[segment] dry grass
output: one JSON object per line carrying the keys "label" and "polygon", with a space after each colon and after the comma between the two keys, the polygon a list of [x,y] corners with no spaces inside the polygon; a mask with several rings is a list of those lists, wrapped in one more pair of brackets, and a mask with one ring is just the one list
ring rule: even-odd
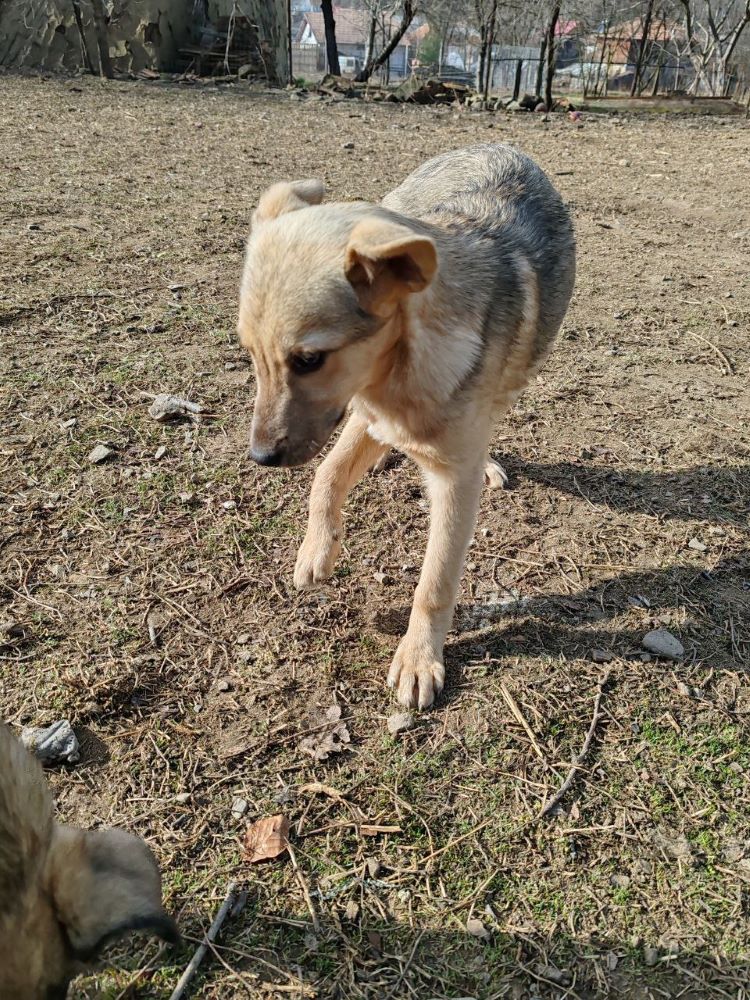
{"label": "dry grass", "polygon": [[[506,997],[748,997],[750,888],[749,815],[750,493],[748,125],[738,119],[588,118],[580,131],[567,122],[351,103],[303,102],[257,93],[0,77],[0,332],[2,336],[2,617],[23,627],[3,637],[0,714],[13,725],[68,716],[84,739],[84,760],[74,770],[50,775],[62,816],[79,824],[120,823],[148,838],[162,861],[169,904],[188,937],[200,937],[234,878],[250,893],[192,990],[193,997],[483,998]],[[513,141],[540,160],[573,206],[580,243],[580,281],[554,358],[498,432],[496,444],[514,478],[512,492],[485,495],[448,652],[449,685],[440,705],[398,742],[387,736],[385,670],[403,624],[425,541],[426,512],[417,474],[405,464],[364,482],[347,510],[347,549],[333,585],[316,595],[296,595],[290,580],[312,472],[263,472],[245,461],[253,378],[232,336],[242,244],[258,191],[275,178],[323,175],[334,196],[378,198],[425,156],[477,140]],[[80,997],[168,997],[188,956],[163,954],[143,940],[112,951],[109,967],[77,984]],[[247,870],[237,843],[245,822],[282,809],[291,817],[297,872],[287,860]],[[589,754],[571,792],[551,817],[536,819],[585,742],[602,667],[591,659],[592,648],[608,650],[610,674]],[[299,746],[333,702],[341,705],[352,748],[317,764]],[[156,425],[148,416],[148,394],[175,391],[204,403],[213,416],[196,427]],[[644,662],[639,640],[661,623],[680,636],[688,652],[683,663]],[[113,462],[91,467],[86,456],[99,441],[117,448]],[[335,788],[342,798],[299,789],[314,780]],[[364,836],[362,823],[399,827],[401,832]],[[467,934],[469,919],[482,920],[488,941]],[[237,796],[249,802],[245,820],[231,818]],[[397,582],[382,588],[373,577],[382,568]]]}

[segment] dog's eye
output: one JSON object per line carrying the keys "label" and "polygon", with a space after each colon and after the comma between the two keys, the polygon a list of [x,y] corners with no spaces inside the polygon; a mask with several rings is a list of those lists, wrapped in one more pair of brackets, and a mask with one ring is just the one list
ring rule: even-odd
{"label": "dog's eye", "polygon": [[290,359],[290,366],[295,373],[300,374],[307,374],[319,370],[325,362],[326,356],[326,352],[315,352],[311,353],[303,353],[292,355]]}

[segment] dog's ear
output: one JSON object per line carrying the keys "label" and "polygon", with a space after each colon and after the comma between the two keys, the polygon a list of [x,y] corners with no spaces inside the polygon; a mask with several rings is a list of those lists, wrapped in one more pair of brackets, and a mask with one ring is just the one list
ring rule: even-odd
{"label": "dog's ear", "polygon": [[151,931],[166,941],[176,944],[179,940],[178,928],[162,907],[160,873],[152,853],[142,840],[122,830],[85,831],[57,825],[54,832],[49,858],[48,883],[57,915],[77,958],[87,960],[95,956],[107,941],[133,930]]}
{"label": "dog's ear", "polygon": [[308,179],[294,182],[281,182],[273,185],[264,192],[252,217],[253,226],[276,218],[286,213],[322,203],[325,192],[325,188],[322,181],[314,179]]}
{"label": "dog's ear", "polygon": [[345,274],[365,309],[376,313],[393,305],[407,294],[421,291],[430,284],[438,266],[437,248],[431,238],[413,231],[406,226],[380,219],[364,219],[352,230],[345,258]]}

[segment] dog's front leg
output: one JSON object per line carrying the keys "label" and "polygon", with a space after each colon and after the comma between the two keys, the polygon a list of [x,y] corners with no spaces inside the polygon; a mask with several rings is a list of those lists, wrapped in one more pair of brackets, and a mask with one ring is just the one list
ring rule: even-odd
{"label": "dog's front leg", "polygon": [[416,591],[407,632],[398,646],[388,677],[388,684],[396,690],[399,701],[409,707],[425,708],[431,705],[444,684],[443,647],[446,635],[451,623],[466,550],[473,533],[483,479],[484,456],[480,454],[477,459],[461,465],[428,470],[426,474],[431,506],[430,532],[424,564]]}
{"label": "dog's front leg", "polygon": [[387,446],[377,441],[369,434],[367,421],[354,412],[350,417],[335,445],[316,471],[310,497],[308,527],[305,538],[298,552],[294,575],[294,584],[299,589],[309,588],[329,578],[341,548],[342,524],[341,509],[350,490],[387,450]]}

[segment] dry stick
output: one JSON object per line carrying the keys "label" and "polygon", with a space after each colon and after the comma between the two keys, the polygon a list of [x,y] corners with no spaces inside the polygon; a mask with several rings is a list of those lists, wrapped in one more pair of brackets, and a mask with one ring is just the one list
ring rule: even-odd
{"label": "dry stick", "polygon": [[320,932],[320,924],[318,916],[313,904],[311,896],[308,888],[298,864],[295,853],[291,845],[287,842],[286,847],[292,862],[293,868],[311,917],[313,928],[317,934]]}
{"label": "dry stick", "polygon": [[580,769],[583,761],[589,752],[594,735],[601,716],[600,708],[605,686],[609,679],[611,673],[607,671],[600,679],[594,705],[593,717],[581,751],[575,758],[568,774],[558,792],[546,802],[539,815],[539,820],[550,813],[552,809],[557,806],[573,785],[577,773]]}
{"label": "dry stick", "polygon": [[237,896],[238,886],[236,882],[230,882],[224,901],[208,931],[203,942],[199,945],[171,995],[170,1000],[181,1000],[209,949],[210,944],[215,940],[227,916],[234,906]]}
{"label": "dry stick", "polygon": [[501,682],[500,689],[502,694],[512,713],[518,722],[526,732],[535,751],[544,764],[546,759],[536,739],[534,734],[512,695],[505,685]]}
{"label": "dry stick", "polygon": [[701,335],[693,331],[688,331],[689,334],[709,347],[713,350],[726,367],[727,371],[722,374],[734,374],[734,369],[731,362],[727,356],[719,347],[709,340]]}

